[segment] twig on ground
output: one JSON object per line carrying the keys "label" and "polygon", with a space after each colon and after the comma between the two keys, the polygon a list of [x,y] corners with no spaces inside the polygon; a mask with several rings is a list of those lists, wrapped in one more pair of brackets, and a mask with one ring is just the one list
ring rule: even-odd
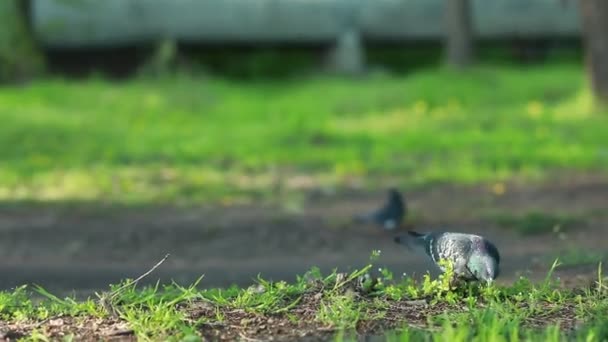
{"label": "twig on ground", "polygon": [[136,285],[138,281],[142,280],[142,279],[150,274],[164,262],[170,255],[171,254],[166,254],[162,260],[161,260],[150,269],[146,272],[134,280],[130,282],[111,292],[111,295],[114,296],[121,292],[124,289],[132,285]]}
{"label": "twig on ground", "polygon": [[47,317],[47,318],[40,321],[34,324],[33,327],[34,329],[38,329],[39,328],[46,323],[50,321],[53,317]]}
{"label": "twig on ground", "polygon": [[98,295],[100,305],[111,315],[116,318],[118,318],[120,313],[115,306],[113,302],[116,297],[123,291],[127,288],[135,285],[141,280],[150,274],[164,262],[171,254],[166,254],[163,259],[162,259],[145,273],[141,275],[137,278],[133,280],[113,291],[108,293],[106,292],[100,294],[96,293],[97,297]]}
{"label": "twig on ground", "polygon": [[127,336],[134,335],[134,331],[131,329],[118,329],[120,330],[115,330],[110,332],[105,335],[111,337],[118,336]]}

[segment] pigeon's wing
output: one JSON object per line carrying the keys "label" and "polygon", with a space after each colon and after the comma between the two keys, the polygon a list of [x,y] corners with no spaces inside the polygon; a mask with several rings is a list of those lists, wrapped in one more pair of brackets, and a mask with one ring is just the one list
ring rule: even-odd
{"label": "pigeon's wing", "polygon": [[389,206],[385,206],[375,211],[368,213],[356,216],[355,219],[357,222],[368,223],[373,223],[392,229],[399,225],[402,217],[399,217],[399,213],[395,212],[394,208]]}
{"label": "pigeon's wing", "polygon": [[466,262],[471,250],[471,241],[464,234],[452,233],[440,233],[435,236],[436,240],[432,245],[430,251],[430,256],[437,265],[441,259],[445,259],[454,263],[455,267]]}
{"label": "pigeon's wing", "polygon": [[372,223],[383,224],[385,219],[388,215],[389,209],[389,205],[385,204],[381,207],[373,211],[355,216],[355,220],[359,222],[368,223]]}
{"label": "pigeon's wing", "polygon": [[405,214],[404,210],[405,208],[402,196],[396,189],[391,189],[387,199],[380,208],[367,214],[357,216],[355,219],[360,222],[372,222],[382,226],[389,230],[397,228],[401,223]]}

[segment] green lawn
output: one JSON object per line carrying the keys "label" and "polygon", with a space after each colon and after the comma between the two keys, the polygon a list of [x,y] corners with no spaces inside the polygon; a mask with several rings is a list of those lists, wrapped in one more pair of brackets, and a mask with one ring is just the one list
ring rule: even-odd
{"label": "green lawn", "polygon": [[226,200],[267,194],[269,189],[344,185],[353,180],[369,184],[390,180],[403,187],[424,185],[436,182],[473,182],[502,179],[514,176],[538,177],[555,170],[606,170],[608,166],[607,128],[608,114],[593,112],[581,65],[563,64],[538,67],[480,67],[466,73],[439,70],[419,71],[406,76],[373,76],[361,79],[314,77],[277,81],[234,81],[176,76],[158,80],[137,79],[118,83],[97,79],[83,81],[54,79],[37,81],[24,87],[0,87],[0,200],[68,201],[95,200],[126,202]]}
{"label": "green lawn", "polygon": [[189,287],[175,285],[148,287],[136,290],[131,282],[114,288],[112,292],[99,295],[99,299],[76,300],[72,298],[60,299],[40,288],[35,289],[43,298],[32,299],[27,288],[21,287],[13,291],[0,292],[0,332],[25,341],[40,341],[59,340],[67,341],[107,339],[114,334],[143,341],[200,341],[203,336],[205,340],[232,341],[236,340],[259,341],[270,339],[289,340],[304,336],[340,341],[356,341],[355,335],[383,335],[385,341],[535,341],[558,342],[567,340],[588,342],[605,341],[608,337],[608,288],[601,273],[588,286],[577,289],[563,288],[554,280],[550,272],[544,282],[534,285],[523,277],[510,286],[468,286],[457,288],[450,287],[450,273],[432,281],[427,275],[420,283],[408,278],[394,278],[390,271],[383,268],[377,282],[358,280],[374,267],[370,264],[361,270],[346,274],[334,273],[324,276],[314,269],[293,283],[279,282],[274,283],[259,279],[257,285],[244,289],[235,288],[199,290],[196,284]]}

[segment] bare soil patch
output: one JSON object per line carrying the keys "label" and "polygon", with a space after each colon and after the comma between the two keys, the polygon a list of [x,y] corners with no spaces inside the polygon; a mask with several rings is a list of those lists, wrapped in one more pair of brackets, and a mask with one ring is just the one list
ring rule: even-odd
{"label": "bare soil patch", "polygon": [[[314,266],[320,266],[322,270],[358,268],[367,262],[371,250],[383,250],[379,263],[391,268],[398,274],[420,275],[433,268],[424,256],[413,255],[392,242],[393,233],[371,226],[353,224],[353,215],[377,206],[384,198],[384,189],[371,192],[356,190],[343,190],[336,193],[309,191],[296,210],[278,205],[201,206],[179,207],[161,206],[132,208],[85,205],[4,205],[0,209],[0,272],[4,275],[0,281],[0,287],[9,288],[25,283],[37,283],[53,291],[75,290],[83,293],[102,288],[125,277],[135,277],[166,253],[171,253],[171,257],[149,282],[175,280],[187,284],[206,274],[201,286],[249,285],[258,274],[276,280],[290,280]],[[547,256],[564,249],[589,250],[604,250],[608,235],[608,176],[576,174],[556,176],[548,181],[536,184],[512,182],[504,184],[504,193],[496,194],[493,184],[469,186],[438,185],[405,193],[410,211],[409,224],[419,230],[445,229],[484,234],[497,244],[503,256],[503,269],[501,281],[508,282],[520,275],[542,279],[548,266]],[[524,236],[499,226],[492,219],[492,214],[497,212],[517,215],[531,211],[574,216],[584,219],[585,225],[571,231]],[[569,268],[567,277],[577,277],[577,272]]]}

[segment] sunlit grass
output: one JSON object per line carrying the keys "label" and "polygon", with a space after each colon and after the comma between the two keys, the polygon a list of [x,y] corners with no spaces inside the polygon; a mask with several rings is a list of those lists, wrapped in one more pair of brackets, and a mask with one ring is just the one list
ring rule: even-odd
{"label": "sunlit grass", "polygon": [[554,65],[534,68],[499,67],[480,67],[465,74],[444,70],[422,71],[407,76],[348,79],[314,77],[279,81],[234,81],[176,76],[158,80],[139,79],[118,83],[95,79],[84,81],[47,80],[35,82],[25,87],[0,89],[0,200],[36,200],[49,201],[102,199],[113,202],[235,200],[267,195],[271,189],[309,188],[347,185],[353,182],[371,184],[389,178],[404,187],[447,181],[465,183],[503,180],[515,175],[537,177],[554,170],[605,170],[608,165],[608,155],[604,137],[608,114],[593,112],[579,65]]}
{"label": "sunlit grass", "polygon": [[[599,265],[597,277],[589,287],[571,289],[562,287],[552,274],[558,264],[556,260],[543,282],[535,284],[523,277],[508,286],[469,284],[457,288],[450,285],[450,271],[434,280],[427,276],[419,282],[407,277],[396,279],[386,268],[371,286],[362,286],[361,277],[374,269],[372,264],[347,274],[334,272],[324,276],[315,268],[293,282],[272,282],[260,278],[250,288],[199,289],[199,281],[187,288],[176,284],[138,288],[125,284],[112,286],[113,299],[102,303],[95,299],[77,300],[69,297],[61,299],[38,287],[34,289],[40,298],[33,299],[27,287],[0,292],[0,319],[28,340],[55,339],[59,336],[76,334],[76,338],[103,339],[102,333],[120,328],[141,340],[198,340],[202,337],[222,336],[220,340],[233,340],[243,336],[264,340],[271,338],[290,339],[305,333],[309,336],[335,333],[337,342],[355,340],[356,333],[383,335],[387,341],[561,341],[565,340],[604,341],[608,336],[608,326],[605,313],[608,308],[606,281]],[[64,322],[59,329],[53,321],[58,319]]]}
{"label": "sunlit grass", "polygon": [[548,257],[544,258],[546,262],[554,259],[559,257],[560,263],[564,266],[570,266],[591,265],[596,264],[603,261],[608,260],[608,253],[601,251],[578,248],[570,248],[558,252]]}

